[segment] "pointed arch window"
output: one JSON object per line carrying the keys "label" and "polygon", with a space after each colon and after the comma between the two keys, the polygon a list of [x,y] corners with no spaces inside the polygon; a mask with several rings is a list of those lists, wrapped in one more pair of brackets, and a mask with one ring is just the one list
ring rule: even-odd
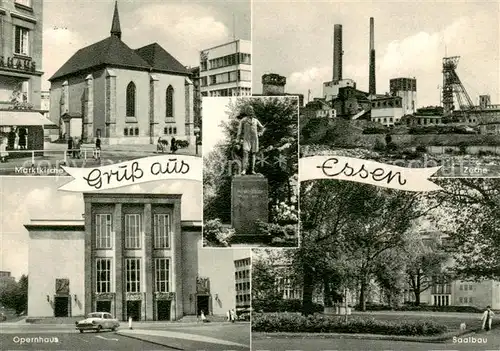
{"label": "pointed arch window", "polygon": [[170,85],[169,85],[166,91],[166,117],[174,117],[174,88]]}
{"label": "pointed arch window", "polygon": [[130,82],[127,87],[126,92],[126,116],[129,117],[135,117],[136,101],[136,87],[134,83]]}

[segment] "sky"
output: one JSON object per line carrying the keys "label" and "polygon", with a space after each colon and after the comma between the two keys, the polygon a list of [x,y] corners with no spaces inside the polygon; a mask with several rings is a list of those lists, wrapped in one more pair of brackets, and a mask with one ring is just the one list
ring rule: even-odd
{"label": "sky", "polygon": [[399,77],[415,77],[417,81],[417,107],[441,104],[438,86],[442,85],[442,58],[446,56],[461,56],[457,72],[472,101],[477,104],[479,94],[490,94],[492,104],[500,104],[500,80],[499,37],[500,2],[493,0],[479,2],[465,1],[364,1],[341,2],[329,1],[304,1],[298,0],[291,2],[254,0],[252,7],[253,43],[253,93],[262,92],[261,75],[268,73],[277,73],[287,78],[285,92],[290,93],[303,93],[306,100],[311,89],[311,97],[322,97],[322,83],[332,79],[333,46],[333,24],[342,24],[343,34],[343,77],[356,80],[358,90],[368,91],[369,29],[369,18],[374,16],[376,61],[376,80],[377,94],[389,91],[389,79]]}
{"label": "sky", "polygon": [[[199,51],[217,45],[236,39],[251,40],[251,9],[249,0],[185,0],[181,1],[143,0],[117,0],[123,40],[130,48],[135,49],[156,42],[186,66],[199,66]],[[115,0],[44,0],[43,65],[42,90],[48,90],[51,86],[47,80],[78,50],[108,37],[110,32]]]}
{"label": "sky", "polygon": [[[71,177],[27,177],[0,177],[0,270],[11,271],[11,275],[18,279],[23,274],[28,274],[28,250],[29,236],[28,231],[24,228],[24,224],[28,224],[32,219],[77,219],[81,220],[84,212],[83,194],[56,190],[61,186],[70,181]],[[201,183],[196,181],[156,181],[147,183],[139,184],[106,191],[110,193],[145,193],[182,194],[181,213],[181,220],[201,221]]]}
{"label": "sky", "polygon": [[203,145],[204,154],[210,153],[217,143],[225,139],[224,131],[222,127],[222,123],[228,121],[230,116],[228,112],[230,102],[236,103],[236,98],[226,97],[212,97],[210,98],[203,98],[202,103],[202,108],[204,112],[203,127],[204,132],[202,141]]}

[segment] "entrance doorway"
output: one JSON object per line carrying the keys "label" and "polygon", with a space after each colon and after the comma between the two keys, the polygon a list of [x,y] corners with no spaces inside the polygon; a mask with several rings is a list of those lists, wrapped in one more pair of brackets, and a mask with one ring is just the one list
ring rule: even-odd
{"label": "entrance doorway", "polygon": [[210,314],[209,307],[209,296],[207,295],[198,295],[197,298],[197,315],[201,315],[201,311],[203,311],[205,315],[209,315]]}
{"label": "entrance doorway", "polygon": [[128,318],[128,317],[132,317],[133,321],[140,321],[141,319],[141,301],[127,301],[127,320]]}
{"label": "entrance doorway", "polygon": [[171,319],[170,314],[171,305],[171,301],[167,300],[158,300],[157,303],[157,320],[169,320]]}
{"label": "entrance doorway", "polygon": [[70,316],[69,311],[70,301],[70,297],[68,296],[55,296],[54,299],[54,316],[57,317],[68,317]]}
{"label": "entrance doorway", "polygon": [[100,301],[97,301],[96,304],[96,312],[106,312],[111,313],[111,301],[109,300],[104,300]]}

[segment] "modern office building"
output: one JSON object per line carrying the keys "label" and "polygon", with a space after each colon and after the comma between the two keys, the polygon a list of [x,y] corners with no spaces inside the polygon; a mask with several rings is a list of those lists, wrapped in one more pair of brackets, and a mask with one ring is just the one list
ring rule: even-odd
{"label": "modern office building", "polygon": [[93,311],[108,311],[122,321],[131,317],[135,320],[178,320],[184,316],[198,315],[203,311],[205,315],[225,315],[228,310],[236,308],[238,296],[236,285],[244,282],[235,278],[235,261],[248,263],[250,254],[248,249],[207,250],[202,248],[201,222],[183,221],[181,215],[181,195],[145,194],[92,193],[83,195],[85,212],[82,220],[34,220],[25,226],[29,233],[29,270],[28,317],[80,316]]}
{"label": "modern office building", "polygon": [[214,97],[227,96],[250,96],[252,75],[251,68],[251,41],[238,39],[230,42],[200,51],[200,73],[201,97],[208,96]]}
{"label": "modern office building", "polygon": [[251,260],[248,256],[247,258],[236,260],[234,261],[235,271],[235,278],[236,300],[236,309],[245,309],[251,307]]}

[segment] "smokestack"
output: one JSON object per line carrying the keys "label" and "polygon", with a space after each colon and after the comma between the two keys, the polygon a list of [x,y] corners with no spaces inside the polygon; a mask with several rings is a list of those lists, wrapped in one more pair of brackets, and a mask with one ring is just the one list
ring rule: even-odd
{"label": "smokestack", "polygon": [[376,86],[375,63],[375,58],[374,35],[374,18],[370,16],[370,38],[369,49],[370,47],[369,56],[369,93],[372,94],[376,94]]}
{"label": "smokestack", "polygon": [[336,24],[334,26],[333,49],[333,81],[336,82],[342,80],[342,57],[343,53],[342,48],[342,25]]}

